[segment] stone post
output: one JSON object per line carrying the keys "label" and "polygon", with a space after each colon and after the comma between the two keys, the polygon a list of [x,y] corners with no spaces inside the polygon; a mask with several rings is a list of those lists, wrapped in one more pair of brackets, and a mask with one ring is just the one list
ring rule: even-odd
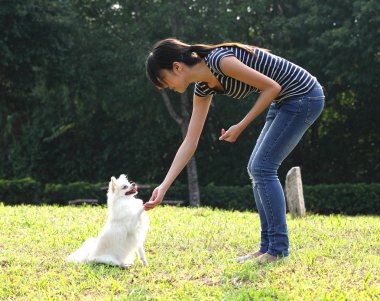
{"label": "stone post", "polygon": [[289,170],[286,177],[285,190],[286,202],[292,218],[299,217],[304,217],[306,214],[304,199],[300,167],[294,167]]}

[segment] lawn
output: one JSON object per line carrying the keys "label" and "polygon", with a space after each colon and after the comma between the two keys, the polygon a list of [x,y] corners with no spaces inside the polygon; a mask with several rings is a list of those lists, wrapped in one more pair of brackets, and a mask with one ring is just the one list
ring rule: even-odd
{"label": "lawn", "polygon": [[9,207],[0,204],[0,300],[7,300],[302,300],[380,300],[380,217],[368,217],[326,216],[310,215],[303,219],[288,220],[291,245],[291,254],[287,262],[262,266],[253,261],[238,265],[233,259],[251,251],[256,251],[259,243],[259,218],[256,213],[223,211],[204,208],[159,207],[149,212],[151,227],[146,243],[146,250],[149,267],[144,267],[138,261],[130,270],[102,265],[77,265],[64,262],[64,258],[81,245],[86,238],[96,235],[105,223],[107,209],[103,207],[85,207],[23,206]]}

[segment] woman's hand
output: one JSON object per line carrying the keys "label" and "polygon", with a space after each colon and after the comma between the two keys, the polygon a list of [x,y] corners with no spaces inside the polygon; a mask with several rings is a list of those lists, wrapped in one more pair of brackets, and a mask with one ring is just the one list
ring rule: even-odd
{"label": "woman's hand", "polygon": [[155,188],[149,201],[150,202],[145,203],[144,205],[144,209],[147,211],[152,209],[161,203],[165,195],[166,191],[167,190],[160,186],[159,186]]}
{"label": "woman's hand", "polygon": [[225,129],[223,129],[221,131],[221,135],[219,138],[219,140],[223,140],[229,142],[235,142],[241,133],[242,133],[243,129],[239,124],[231,126],[226,132]]}

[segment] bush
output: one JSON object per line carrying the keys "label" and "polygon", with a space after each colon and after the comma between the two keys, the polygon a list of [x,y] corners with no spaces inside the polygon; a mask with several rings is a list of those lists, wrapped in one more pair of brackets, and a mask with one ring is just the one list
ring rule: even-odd
{"label": "bush", "polygon": [[252,186],[248,186],[250,185],[240,187],[238,186],[216,186],[212,183],[201,189],[201,197],[202,205],[224,209],[244,211],[245,210],[257,210],[253,194]]}
{"label": "bush", "polygon": [[341,184],[325,185],[323,184],[311,186],[304,186],[304,194],[306,210],[315,213],[325,214],[338,213],[351,215],[362,214],[380,214],[380,183],[375,183],[369,184],[359,183],[357,184]]}
{"label": "bush", "polygon": [[[311,213],[328,214],[338,213],[350,215],[365,214],[380,214],[380,183],[365,184],[363,183],[355,184],[335,184],[303,185],[306,210]],[[217,208],[244,211],[244,210],[257,211],[256,205],[254,199],[251,185],[239,187],[240,186],[215,186],[213,183],[201,188],[201,201],[202,205]],[[168,191],[173,195],[180,199],[188,199],[187,195],[187,191],[180,190],[175,186]]]}
{"label": "bush", "polygon": [[[201,205],[216,208],[231,210],[238,210],[242,211],[247,210],[256,210],[255,202],[253,197],[252,186],[217,186],[211,183],[206,186],[200,188]],[[186,205],[188,205],[188,190],[187,185],[181,184],[175,184],[170,188],[165,196],[165,200],[184,200]]]}
{"label": "bush", "polygon": [[[327,214],[336,213],[352,215],[359,214],[380,214],[380,183],[367,184],[361,183],[356,184],[306,185],[303,186],[306,210],[312,213]],[[106,183],[101,183],[93,184],[85,182],[78,182],[67,184],[46,184],[43,189],[40,183],[30,178],[16,180],[0,180],[0,201],[7,205],[22,204],[42,204],[40,203],[67,205],[69,200],[80,199],[96,199],[102,204],[106,204],[106,197],[107,187]],[[252,211],[257,210],[254,199],[251,186],[217,186],[210,184],[200,188],[201,192],[201,205],[206,206],[230,210],[237,210],[241,211],[248,210]],[[188,200],[188,193],[186,185],[178,183],[170,188],[165,197],[168,200]],[[152,184],[145,188],[140,187],[138,197],[147,202],[151,195],[152,189],[157,186]]]}
{"label": "bush", "polygon": [[25,178],[23,179],[18,179],[12,180],[0,179],[0,202],[10,205],[19,204],[37,204],[41,203],[42,189],[42,185],[38,182],[30,178]]}
{"label": "bush", "polygon": [[93,184],[85,182],[73,182],[75,183],[63,184],[46,184],[44,191],[44,198],[43,196],[44,203],[51,204],[67,205],[69,200],[82,199],[97,199],[101,203],[106,203],[106,194],[108,187],[103,183]]}

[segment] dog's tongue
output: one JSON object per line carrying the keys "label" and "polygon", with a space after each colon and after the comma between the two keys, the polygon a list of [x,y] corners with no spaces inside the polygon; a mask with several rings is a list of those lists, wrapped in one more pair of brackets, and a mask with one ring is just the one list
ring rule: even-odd
{"label": "dog's tongue", "polygon": [[137,188],[135,187],[133,187],[130,191],[126,192],[126,196],[127,195],[133,194],[137,192]]}

